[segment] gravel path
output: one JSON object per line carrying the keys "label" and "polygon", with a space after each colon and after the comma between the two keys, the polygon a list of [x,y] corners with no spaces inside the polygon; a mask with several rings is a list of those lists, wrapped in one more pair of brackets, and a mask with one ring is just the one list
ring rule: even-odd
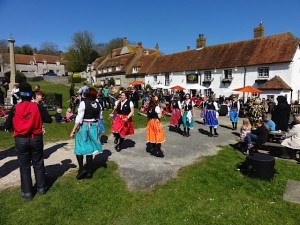
{"label": "gravel path", "polygon": [[[145,129],[139,129],[135,131],[135,135],[130,137],[124,141],[124,149],[120,152],[114,151],[113,136],[103,137],[108,142],[103,144],[104,153],[96,156],[94,162],[95,169],[103,166],[107,160],[116,162],[119,166],[118,172],[125,181],[130,189],[141,189],[150,188],[159,183],[162,183],[175,176],[178,170],[182,167],[191,164],[200,158],[205,156],[217,154],[219,145],[227,145],[231,143],[235,143],[237,139],[236,132],[231,130],[231,124],[228,118],[224,117],[220,117],[220,125],[218,129],[219,137],[207,137],[208,128],[199,122],[196,122],[190,137],[184,137],[170,130],[168,124],[164,125],[165,129],[166,141],[162,146],[165,156],[164,158],[157,158],[150,155],[145,151]],[[46,143],[44,147],[46,171],[49,182],[54,183],[57,178],[67,173],[71,170],[77,170],[77,162],[74,153],[73,155],[74,140],[68,140],[52,143]],[[0,152],[0,189],[3,189],[20,185],[20,179],[17,160],[14,149],[8,149]]]}

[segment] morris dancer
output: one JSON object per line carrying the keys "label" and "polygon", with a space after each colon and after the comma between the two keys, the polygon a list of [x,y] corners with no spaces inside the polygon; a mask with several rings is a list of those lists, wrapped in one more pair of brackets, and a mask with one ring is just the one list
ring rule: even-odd
{"label": "morris dancer", "polygon": [[171,104],[171,110],[172,112],[170,121],[170,125],[176,126],[175,127],[175,132],[178,132],[180,130],[181,118],[181,109],[182,107],[180,102],[178,98],[178,96],[174,96],[172,101]]}
{"label": "morris dancer", "polygon": [[163,128],[161,124],[160,119],[162,115],[161,109],[157,101],[158,100],[156,96],[151,99],[149,104],[149,108],[147,112],[148,121],[146,130],[147,146],[146,151],[157,157],[164,157],[164,155],[161,149],[161,143],[165,141],[165,137]]}
{"label": "morris dancer", "polygon": [[121,99],[116,102],[114,108],[117,113],[116,117],[113,121],[111,130],[114,135],[115,138],[114,143],[116,144],[115,148],[117,152],[121,151],[121,145],[123,142],[126,136],[135,134],[134,133],[134,125],[132,119],[132,117],[134,113],[134,107],[133,103],[129,100],[127,99],[126,92],[122,91],[124,92],[121,92],[120,97]]}
{"label": "morris dancer", "polygon": [[[102,120],[103,118],[101,105],[96,101],[97,91],[93,88],[89,88],[83,93],[84,97],[80,104],[79,103],[78,113],[76,117],[74,126],[72,131],[70,135],[71,139],[75,134],[75,145],[74,152],[76,156],[78,162],[79,168],[78,173],[76,177],[79,180],[85,178],[92,178],[92,166],[93,154],[98,152],[101,153],[103,152],[102,147],[100,140],[100,131],[98,123],[98,120]],[[83,161],[85,155],[86,157],[86,167],[83,166]]]}
{"label": "morris dancer", "polygon": [[218,112],[217,112],[219,109],[217,104],[215,101],[213,96],[210,96],[208,101],[206,105],[206,125],[209,126],[210,130],[209,138],[213,136],[212,131],[213,127],[214,129],[214,136],[218,136],[217,130],[218,122]]}
{"label": "morris dancer", "polygon": [[239,115],[240,107],[240,103],[237,99],[236,96],[233,96],[231,101],[228,106],[229,110],[228,110],[229,112],[230,120],[232,123],[232,130],[237,130],[237,126]]}
{"label": "morris dancer", "polygon": [[190,98],[190,94],[187,93],[185,96],[185,99],[182,103],[182,119],[184,130],[184,136],[189,137],[190,135],[190,129],[193,129],[194,120],[193,117],[195,116],[194,105],[195,105],[193,101]]}

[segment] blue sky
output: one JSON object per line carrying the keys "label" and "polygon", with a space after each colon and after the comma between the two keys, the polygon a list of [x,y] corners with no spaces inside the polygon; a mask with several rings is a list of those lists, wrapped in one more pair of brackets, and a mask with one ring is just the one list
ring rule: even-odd
{"label": "blue sky", "polygon": [[116,37],[127,37],[130,42],[142,42],[144,47],[153,48],[157,42],[162,52],[166,54],[186,50],[187,46],[196,48],[196,40],[199,34],[204,34],[207,39],[207,45],[211,45],[249,39],[253,38],[253,28],[259,25],[262,20],[265,28],[265,36],[285,32],[291,32],[300,38],[300,0],[287,0],[283,1],[273,0],[205,0],[187,0],[183,1],[177,0],[138,0],[116,0],[112,1],[92,0],[81,1],[77,0],[53,0],[49,1],[43,0],[0,0],[0,39],[8,39],[11,33],[18,46],[29,44],[33,47],[39,48],[43,42],[52,42],[59,46],[60,50],[65,51],[70,44],[72,35],[79,31],[90,31],[94,36],[95,43],[107,42]]}

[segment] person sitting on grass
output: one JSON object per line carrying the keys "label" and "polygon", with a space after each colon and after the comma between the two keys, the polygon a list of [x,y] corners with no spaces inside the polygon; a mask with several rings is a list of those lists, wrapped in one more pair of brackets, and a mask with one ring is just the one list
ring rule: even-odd
{"label": "person sitting on grass", "polygon": [[252,143],[253,142],[258,143],[256,144],[261,144],[265,143],[268,139],[268,135],[269,131],[267,125],[263,123],[261,119],[259,119],[255,121],[256,128],[254,129],[252,129],[251,133],[248,133],[245,138],[246,141],[248,145],[247,150],[249,150],[249,154],[253,154],[253,149],[254,147]]}
{"label": "person sitting on grass", "polygon": [[66,120],[69,121],[76,119],[75,118],[74,114],[72,112],[71,108],[68,108],[66,112]]}
{"label": "person sitting on grass", "polygon": [[58,108],[56,114],[55,115],[55,119],[57,123],[66,123],[66,117],[62,117],[61,112],[62,114],[62,109],[60,108]]}

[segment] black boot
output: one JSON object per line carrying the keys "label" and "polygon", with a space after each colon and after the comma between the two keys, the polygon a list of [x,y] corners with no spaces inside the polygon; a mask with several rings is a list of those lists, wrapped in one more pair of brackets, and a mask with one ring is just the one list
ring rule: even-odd
{"label": "black boot", "polygon": [[146,152],[150,153],[151,155],[154,150],[155,144],[155,143],[147,143],[146,150]]}
{"label": "black boot", "polygon": [[164,155],[162,151],[161,150],[161,143],[156,143],[154,151],[154,155],[157,157],[164,157]]}
{"label": "black boot", "polygon": [[208,127],[210,128],[210,132],[208,136],[211,137],[213,137],[212,131],[212,127]]}
{"label": "black boot", "polygon": [[175,132],[178,133],[178,127],[179,126],[175,125]]}
{"label": "black boot", "polygon": [[79,168],[77,176],[76,175],[77,180],[81,180],[82,179],[86,176],[86,171],[83,165],[83,155],[76,155],[77,160],[78,162]]}
{"label": "black boot", "polygon": [[217,128],[214,128],[214,136],[218,136],[219,134],[217,132]]}
{"label": "black boot", "polygon": [[237,130],[237,121],[235,124],[235,130]]}
{"label": "black boot", "polygon": [[120,138],[120,134],[118,133],[114,133],[114,138],[115,136],[114,143],[114,144],[118,144]]}
{"label": "black boot", "polygon": [[87,157],[86,155],[86,169],[87,173],[85,178],[92,178],[92,163],[93,157],[92,155],[88,155]]}
{"label": "black boot", "polygon": [[235,124],[236,123],[232,122],[232,130],[235,130]]}
{"label": "black boot", "polygon": [[185,127],[184,130],[183,136],[187,136],[186,129]]}
{"label": "black boot", "polygon": [[190,136],[190,128],[187,128],[187,137]]}
{"label": "black boot", "polygon": [[120,136],[120,141],[119,142],[115,147],[116,151],[119,152],[121,151],[121,146],[125,138],[121,138]]}

